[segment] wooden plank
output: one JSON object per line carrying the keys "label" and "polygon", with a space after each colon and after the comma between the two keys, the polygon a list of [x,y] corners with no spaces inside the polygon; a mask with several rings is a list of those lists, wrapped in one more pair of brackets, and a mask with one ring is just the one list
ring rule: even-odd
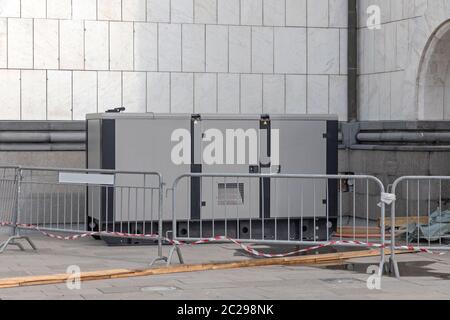
{"label": "wooden plank", "polygon": [[[381,234],[367,234],[369,235],[363,234],[354,234],[352,233],[342,234],[337,233],[332,235],[335,238],[354,239],[352,238],[359,239],[364,239],[369,238],[369,240],[371,239],[375,239],[379,240],[381,238]],[[390,234],[386,233],[385,237],[387,238],[390,237]]]}
{"label": "wooden plank", "polygon": [[[281,265],[309,265],[329,263],[338,263],[348,259],[377,256],[381,253],[379,249],[372,250],[356,251],[304,256],[284,258],[264,259],[256,259],[234,262],[214,263],[187,265],[179,265],[159,268],[139,270],[119,269],[85,272],[80,275],[81,281],[87,281],[124,278],[168,274],[203,271],[245,268],[262,266]],[[66,282],[72,276],[69,274],[53,274],[55,275],[31,276],[0,279],[0,288],[10,288],[14,287],[53,284]],[[398,250],[397,254],[406,253],[412,253],[413,251],[404,251]],[[390,254],[390,250],[385,250],[386,255]]]}
{"label": "wooden plank", "polygon": [[[410,216],[408,217],[396,217],[395,220],[395,228],[399,228],[404,227],[408,224],[415,223],[424,224],[428,224],[429,220],[428,216],[418,216],[420,217],[414,216]],[[385,219],[385,223],[386,227],[390,227],[392,226],[392,222],[391,218],[386,217]]]}
{"label": "wooden plank", "polygon": [[343,226],[342,228],[340,227],[337,228],[336,233],[343,234],[353,234],[353,233],[357,234],[366,235],[367,233],[372,234],[378,234],[382,233],[380,227],[364,227],[358,226],[354,228],[351,226]]}

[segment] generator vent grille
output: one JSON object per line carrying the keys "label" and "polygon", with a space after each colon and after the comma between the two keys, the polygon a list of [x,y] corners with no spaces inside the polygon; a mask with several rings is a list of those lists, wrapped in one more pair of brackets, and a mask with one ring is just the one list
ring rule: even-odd
{"label": "generator vent grille", "polygon": [[244,183],[218,183],[218,204],[223,206],[228,205],[244,205]]}

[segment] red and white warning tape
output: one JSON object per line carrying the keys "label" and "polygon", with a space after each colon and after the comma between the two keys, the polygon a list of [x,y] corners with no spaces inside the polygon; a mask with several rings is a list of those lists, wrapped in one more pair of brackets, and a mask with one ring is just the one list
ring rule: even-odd
{"label": "red and white warning tape", "polygon": [[[281,258],[316,250],[326,247],[337,245],[349,245],[366,247],[379,248],[383,248],[384,246],[380,244],[369,243],[365,243],[358,241],[331,241],[314,246],[306,248],[293,251],[288,253],[282,254],[269,254],[263,253],[254,249],[251,245],[246,245],[238,241],[238,240],[223,236],[212,237],[208,239],[204,239],[188,244],[195,245],[208,243],[220,241],[228,241],[233,243],[239,246],[247,252],[255,256],[269,258]],[[168,241],[176,245],[186,245],[187,243],[169,239]]]}
{"label": "red and white warning tape", "polygon": [[[407,245],[404,246],[396,246],[395,249],[397,250],[401,250],[418,251],[424,253],[428,253],[432,254],[436,253],[428,249],[422,247],[418,247]],[[438,254],[442,254],[444,253],[440,253]]]}
{"label": "red and white warning tape", "polygon": [[[270,254],[261,252],[255,249],[250,245],[246,245],[235,239],[224,236],[217,236],[215,237],[202,239],[191,243],[184,242],[163,237],[162,240],[168,242],[169,244],[182,246],[187,245],[197,245],[210,243],[227,241],[235,244],[250,254],[258,257],[271,258],[282,258],[312,251],[327,247],[338,245],[347,245],[381,249],[389,246],[387,245],[372,243],[367,243],[359,241],[343,240],[335,240],[309,247],[282,254]],[[75,240],[92,236],[108,235],[112,236],[141,238],[152,239],[159,239],[158,234],[134,234],[118,232],[95,231],[67,236],[63,236],[55,234],[42,230],[37,226],[29,224],[17,224],[16,226],[20,228],[33,230],[41,232],[44,235],[51,238],[61,240]],[[396,249],[403,250],[417,251],[427,253],[434,253],[426,248],[411,246],[397,246]],[[7,222],[0,222],[0,227],[5,226],[13,227],[15,224]]]}

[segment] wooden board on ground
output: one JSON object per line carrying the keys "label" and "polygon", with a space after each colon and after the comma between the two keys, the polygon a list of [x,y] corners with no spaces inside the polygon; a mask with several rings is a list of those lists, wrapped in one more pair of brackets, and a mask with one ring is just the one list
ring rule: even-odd
{"label": "wooden board on ground", "polygon": [[[408,224],[415,223],[424,224],[428,224],[429,220],[429,216],[418,216],[420,217],[414,216],[410,216],[408,217],[396,217],[395,220],[395,228],[401,228],[407,226]],[[392,222],[391,218],[387,218],[386,217],[385,222],[386,227],[390,227],[392,226]]]}
{"label": "wooden board on ground", "polygon": [[[341,239],[339,238],[348,239],[371,239],[373,240],[381,238],[381,227],[374,227],[358,226],[352,227],[354,226],[341,226],[343,227],[338,227],[336,231],[333,235],[333,239]],[[385,237],[388,237],[387,233]]]}
{"label": "wooden board on ground", "polygon": [[336,232],[340,234],[340,233],[344,234],[348,234],[365,235],[368,233],[371,234],[381,234],[381,230],[379,226],[375,227],[358,226],[352,227],[354,226],[343,226],[341,227],[337,227],[337,228]]}
{"label": "wooden board on ground", "polygon": [[[184,265],[178,265],[166,267],[139,270],[121,269],[105,270],[81,273],[80,278],[81,281],[87,281],[124,278],[178,273],[231,269],[279,265],[316,265],[332,263],[341,263],[346,260],[356,258],[380,256],[380,249],[371,250],[344,252],[284,258],[264,259],[256,259],[234,262],[215,263]],[[61,283],[65,282],[73,276],[69,274],[53,274],[55,275],[31,276],[0,279],[0,288],[8,288],[24,286],[43,285]],[[406,251],[395,251],[398,253],[411,253],[415,251]],[[390,252],[389,250],[385,250],[387,256]]]}

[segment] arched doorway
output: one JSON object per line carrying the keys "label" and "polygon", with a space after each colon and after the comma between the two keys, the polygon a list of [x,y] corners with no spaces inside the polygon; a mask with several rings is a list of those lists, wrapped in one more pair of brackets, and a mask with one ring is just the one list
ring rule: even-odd
{"label": "arched doorway", "polygon": [[450,20],[447,20],[445,23],[441,24],[431,36],[425,48],[420,65],[419,74],[417,81],[417,90],[418,116],[419,120],[450,120]]}

